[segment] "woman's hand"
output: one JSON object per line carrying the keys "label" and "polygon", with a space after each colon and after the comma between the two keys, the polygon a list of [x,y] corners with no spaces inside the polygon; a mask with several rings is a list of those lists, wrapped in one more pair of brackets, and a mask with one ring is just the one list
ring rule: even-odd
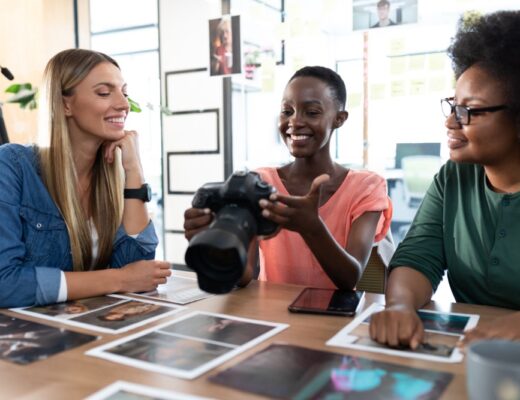
{"label": "woman's hand", "polygon": [[311,185],[309,192],[304,196],[288,196],[274,193],[270,196],[269,201],[264,199],[260,200],[259,205],[263,209],[262,214],[264,217],[277,223],[282,227],[289,230],[301,233],[312,232],[322,223],[318,213],[320,194],[320,188],[323,183],[330,179],[329,175],[323,174],[314,179]]}
{"label": "woman's hand", "polygon": [[371,316],[370,325],[369,329],[371,338],[379,343],[387,345],[392,347],[407,346],[414,349],[423,341],[424,331],[423,325],[415,309],[406,305],[399,305],[389,306],[384,310]]}
{"label": "woman's hand", "polygon": [[120,274],[121,283],[119,292],[138,292],[155,290],[159,284],[163,284],[166,283],[166,278],[171,275],[171,266],[169,262],[154,260],[141,260],[128,264],[124,267],[118,270],[117,270]]}
{"label": "woman's hand", "polygon": [[131,173],[136,173],[142,175],[142,169],[139,155],[138,142],[138,135],[136,131],[124,131],[124,135],[121,139],[114,141],[104,143],[104,157],[108,163],[112,163],[115,157],[114,154],[116,148],[121,148],[122,165],[126,174]]}
{"label": "woman's hand", "polygon": [[498,339],[520,341],[520,312],[516,312],[505,316],[497,318],[487,323],[480,324],[476,327],[465,332],[464,337],[459,343],[459,347],[463,348],[474,341],[489,339]]}
{"label": "woman's hand", "polygon": [[188,241],[196,234],[201,231],[207,228],[213,219],[213,215],[210,209],[206,208],[205,209],[195,208],[190,208],[185,211],[184,216],[184,224],[185,236]]}

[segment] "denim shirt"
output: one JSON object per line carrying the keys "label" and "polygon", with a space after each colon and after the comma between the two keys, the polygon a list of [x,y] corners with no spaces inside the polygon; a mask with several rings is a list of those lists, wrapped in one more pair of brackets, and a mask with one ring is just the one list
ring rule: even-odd
{"label": "denim shirt", "polygon": [[[68,233],[65,222],[42,180],[40,173],[38,152],[36,146],[24,146],[16,144],[0,145],[0,308],[48,304],[57,302],[61,271],[72,271],[72,258]],[[135,238],[128,236],[121,224],[115,236],[110,264],[111,268],[119,268],[134,261],[153,259],[158,241],[152,222]]]}

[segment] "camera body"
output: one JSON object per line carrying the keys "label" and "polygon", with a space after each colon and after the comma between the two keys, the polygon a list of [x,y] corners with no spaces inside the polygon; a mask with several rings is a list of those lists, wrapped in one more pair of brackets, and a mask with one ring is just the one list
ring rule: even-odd
{"label": "camera body", "polygon": [[273,234],[279,226],[275,223],[265,218],[261,215],[261,209],[258,204],[259,200],[264,199],[269,199],[269,195],[276,191],[272,186],[261,180],[259,174],[255,172],[249,172],[239,171],[232,174],[224,183],[208,183],[199,188],[196,193],[192,202],[192,206],[196,208],[208,208],[217,214],[222,208],[226,206],[247,208],[253,215],[257,225],[255,234],[260,236]]}
{"label": "camera body", "polygon": [[278,230],[278,224],[263,217],[262,210],[258,204],[260,199],[267,199],[275,190],[272,186],[263,181],[258,173],[238,171],[232,174],[225,182],[213,183],[207,183],[197,190],[191,205],[196,208],[210,208],[215,214],[215,218],[206,230],[200,232],[191,239],[185,255],[186,264],[197,273],[199,285],[201,289],[211,293],[226,293],[232,290],[241,277],[247,265],[247,256],[249,245],[254,236],[265,236],[273,234]]}

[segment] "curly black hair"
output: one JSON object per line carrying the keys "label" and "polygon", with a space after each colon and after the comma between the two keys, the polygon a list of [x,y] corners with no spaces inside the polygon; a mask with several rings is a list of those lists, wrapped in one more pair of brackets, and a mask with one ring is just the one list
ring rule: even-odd
{"label": "curly black hair", "polygon": [[340,110],[344,110],[346,104],[347,94],[345,83],[339,74],[328,68],[321,66],[306,66],[296,71],[293,76],[289,80],[289,82],[299,77],[314,77],[326,83],[333,93],[334,99]]}
{"label": "curly black hair", "polygon": [[460,18],[457,31],[448,49],[448,54],[451,59],[456,78],[458,79],[463,72],[470,67],[477,64],[501,83],[505,93],[509,111],[516,121],[520,130],[520,11],[500,11],[470,19]]}

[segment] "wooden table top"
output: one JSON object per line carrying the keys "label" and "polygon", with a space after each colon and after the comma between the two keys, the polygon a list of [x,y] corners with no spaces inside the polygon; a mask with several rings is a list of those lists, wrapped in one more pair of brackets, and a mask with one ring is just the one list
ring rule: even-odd
{"label": "wooden table top", "polygon": [[[212,297],[186,305],[188,310],[119,335],[101,334],[101,339],[27,365],[19,365],[0,360],[0,398],[47,399],[82,399],[119,379],[163,389],[220,399],[258,399],[262,397],[234,390],[208,381],[207,377],[227,368],[274,343],[286,343],[320,350],[357,356],[414,367],[454,373],[454,378],[443,395],[442,399],[462,399],[467,397],[465,385],[465,362],[452,364],[397,357],[390,355],[326,346],[325,342],[333,336],[352,319],[345,317],[289,313],[287,307],[303,288],[299,286],[253,281],[249,286],[226,295]],[[195,310],[227,314],[242,317],[290,324],[289,328],[193,380],[186,380],[115,363],[83,354],[89,349],[175,318]],[[463,304],[447,304],[431,303],[428,308],[444,311],[479,314],[481,323],[513,311],[503,309]],[[2,309],[5,314],[85,333],[94,333],[84,329],[62,325],[53,321],[45,321]],[[364,308],[373,302],[385,303],[382,295],[366,294]]]}

